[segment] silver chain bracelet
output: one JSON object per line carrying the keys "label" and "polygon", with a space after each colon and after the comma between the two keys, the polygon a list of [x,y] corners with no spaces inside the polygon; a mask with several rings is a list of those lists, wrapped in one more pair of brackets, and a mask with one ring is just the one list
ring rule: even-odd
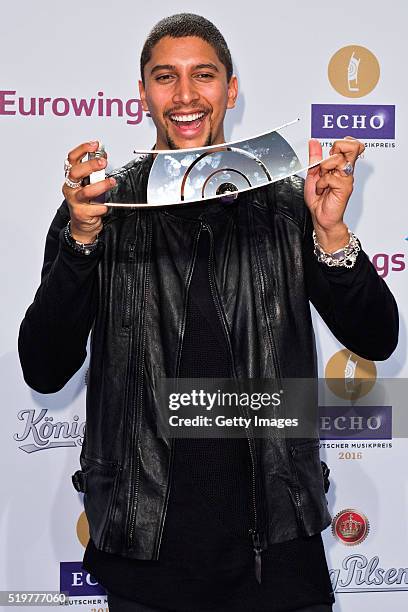
{"label": "silver chain bracelet", "polygon": [[361,249],[359,242],[354,233],[349,230],[349,243],[344,247],[332,253],[326,253],[321,247],[318,242],[315,230],[313,230],[314,253],[319,262],[323,263],[331,267],[341,267],[352,268],[355,264],[358,254]]}

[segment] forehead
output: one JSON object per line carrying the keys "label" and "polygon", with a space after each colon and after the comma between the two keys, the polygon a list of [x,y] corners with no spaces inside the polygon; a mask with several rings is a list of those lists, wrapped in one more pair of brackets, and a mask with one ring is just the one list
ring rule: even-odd
{"label": "forehead", "polygon": [[219,59],[215,50],[209,43],[198,37],[190,37],[174,38],[165,36],[153,47],[151,57],[146,67],[151,70],[156,64],[170,64],[179,67],[185,67],[208,63],[212,63],[216,65],[220,71],[225,68]]}

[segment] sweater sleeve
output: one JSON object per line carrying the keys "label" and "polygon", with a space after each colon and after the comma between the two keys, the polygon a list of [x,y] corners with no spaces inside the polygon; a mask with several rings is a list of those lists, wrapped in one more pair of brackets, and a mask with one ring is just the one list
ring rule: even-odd
{"label": "sweater sleeve", "polygon": [[385,360],[391,355],[397,346],[399,325],[398,310],[395,300],[385,281],[380,277],[364,251],[360,250],[354,268],[331,267],[319,262],[315,255],[312,235],[313,227],[310,213],[307,209],[304,226],[304,261],[307,285],[310,300],[337,339],[347,348],[364,358],[371,360]]}
{"label": "sweater sleeve", "polygon": [[69,219],[68,207],[65,200],[58,210],[50,226],[46,240],[44,259],[41,275],[41,283],[37,291],[33,302],[29,307],[21,324],[19,333],[18,344],[19,355],[25,381],[32,388],[41,393],[52,393],[60,390],[82,365],[86,357],[87,340],[94,320],[97,307],[97,267],[103,251],[103,240],[99,239],[97,249],[88,255],[76,252],[65,242],[63,231]]}

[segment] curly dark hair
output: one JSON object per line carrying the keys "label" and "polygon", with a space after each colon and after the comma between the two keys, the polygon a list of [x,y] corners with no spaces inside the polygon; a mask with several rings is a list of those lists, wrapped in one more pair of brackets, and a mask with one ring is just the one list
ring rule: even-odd
{"label": "curly dark hair", "polygon": [[192,36],[198,37],[209,43],[215,50],[219,59],[226,68],[228,83],[233,73],[233,66],[230,51],[224,37],[214,24],[202,16],[190,13],[180,13],[165,18],[159,21],[150,32],[145,42],[141,53],[140,64],[141,77],[143,84],[145,83],[144,74],[144,69],[147,62],[151,59],[152,49],[163,37],[168,36],[174,38],[178,38]]}

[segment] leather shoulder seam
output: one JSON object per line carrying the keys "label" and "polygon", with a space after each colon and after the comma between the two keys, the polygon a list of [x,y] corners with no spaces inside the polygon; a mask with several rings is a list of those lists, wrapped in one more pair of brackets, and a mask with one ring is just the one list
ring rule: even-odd
{"label": "leather shoulder seam", "polygon": [[275,203],[274,212],[296,224],[301,231],[304,232],[305,214],[305,205],[303,195],[303,190],[304,180],[300,177],[295,175],[273,184],[275,192]]}

